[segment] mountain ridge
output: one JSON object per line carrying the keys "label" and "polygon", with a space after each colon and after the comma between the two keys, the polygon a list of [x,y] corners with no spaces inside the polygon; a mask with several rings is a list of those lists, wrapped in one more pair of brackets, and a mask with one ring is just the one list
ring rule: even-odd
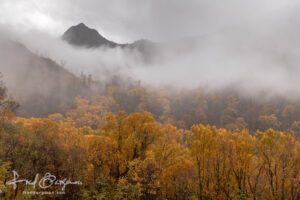
{"label": "mountain ridge", "polygon": [[92,48],[96,48],[101,46],[105,46],[112,47],[120,46],[120,44],[118,44],[109,40],[104,37],[95,29],[90,28],[83,23],[79,23],[78,25],[72,26],[68,29],[66,30],[62,36],[62,39],[72,45],[82,47]]}

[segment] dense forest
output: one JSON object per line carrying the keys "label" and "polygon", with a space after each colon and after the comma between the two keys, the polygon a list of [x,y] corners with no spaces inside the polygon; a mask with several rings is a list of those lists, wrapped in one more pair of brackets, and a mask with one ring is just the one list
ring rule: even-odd
{"label": "dense forest", "polygon": [[[2,82],[1,86],[0,157],[0,186],[2,199],[140,199],[144,200],[165,199],[183,200],[192,199],[244,199],[299,199],[300,191],[300,143],[299,139],[300,123],[300,104],[266,98],[255,99],[243,98],[233,93],[207,93],[201,90],[189,90],[175,91],[142,87],[140,83],[124,84],[119,78],[102,85],[103,89],[99,95],[75,98],[73,106],[65,112],[52,114],[43,118],[23,118],[14,115],[19,105],[7,96],[7,90]],[[49,173],[58,178],[65,178],[71,181],[80,181],[80,184],[54,185],[45,191],[54,193],[43,195],[37,195],[32,192],[42,192],[46,189],[21,182],[14,188],[6,183],[13,178],[12,169],[22,178],[33,181],[37,174],[43,175]],[[95,81],[83,75],[80,80],[88,86]]]}

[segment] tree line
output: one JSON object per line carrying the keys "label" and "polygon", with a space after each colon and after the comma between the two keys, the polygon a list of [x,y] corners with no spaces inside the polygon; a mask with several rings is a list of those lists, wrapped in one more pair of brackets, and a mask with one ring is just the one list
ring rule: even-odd
{"label": "tree line", "polygon": [[[140,86],[124,90],[110,84],[106,89],[105,94],[86,99],[81,97],[76,98],[74,106],[65,113],[54,113],[45,118],[29,118],[15,117],[14,112],[17,104],[7,97],[5,87],[1,86],[0,111],[0,199],[105,199],[109,200],[132,199],[150,200],[161,199],[183,200],[194,199],[228,199],[232,200],[243,199],[285,199],[298,200],[300,195],[300,142],[293,124],[298,123],[298,104],[283,105],[279,108],[271,104],[246,105],[234,95],[224,97],[192,91],[186,91],[171,100],[158,91],[148,91]],[[36,174],[44,175],[49,172],[57,178],[83,182],[81,185],[71,184],[63,189],[61,185],[54,185],[46,190],[52,192],[64,192],[64,194],[34,195],[23,191],[41,192],[45,190],[22,182],[14,188],[5,183],[13,179],[13,169],[19,174],[21,179],[35,180]],[[248,118],[242,115],[244,109],[250,109]]]}
{"label": "tree line", "polygon": [[[162,124],[157,122],[149,112],[128,114],[121,111],[117,114],[108,114],[101,128],[93,129],[89,126],[76,127],[76,122],[69,118],[65,121],[56,122],[48,118],[14,118],[2,115],[0,129],[1,152],[0,157],[0,178],[1,198],[6,199],[101,199],[140,199],[144,200],[159,199],[288,199],[294,200],[299,199],[300,189],[300,140],[295,139],[293,131],[282,132],[271,129],[264,131],[258,131],[252,136],[246,129],[233,131],[218,129],[214,126],[198,124],[194,125],[189,129],[180,129],[170,124]],[[21,182],[15,190],[4,183],[12,179],[12,170],[17,171],[21,177],[33,180],[37,173],[42,174],[50,172],[57,177],[67,178],[71,180],[79,180],[84,184],[66,186],[64,195],[44,196],[24,195],[22,191],[44,191]],[[52,191],[62,191],[61,186],[55,186],[48,189]]]}

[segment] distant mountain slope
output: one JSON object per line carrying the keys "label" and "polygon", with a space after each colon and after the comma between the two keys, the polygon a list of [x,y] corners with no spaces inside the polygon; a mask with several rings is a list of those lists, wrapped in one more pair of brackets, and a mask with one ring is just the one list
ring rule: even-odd
{"label": "distant mountain slope", "polygon": [[121,46],[118,44],[108,40],[98,33],[98,31],[94,29],[87,27],[84,23],[80,23],[80,24],[71,27],[63,34],[62,39],[73,45],[77,46],[81,46],[90,48],[103,46],[112,47]]}
{"label": "distant mountain slope", "polygon": [[73,105],[74,98],[79,95],[86,96],[89,94],[90,89],[85,83],[73,74],[63,68],[52,60],[32,53],[26,47],[19,43],[4,40],[0,40],[0,71],[3,75],[4,80],[10,94],[12,94],[20,105],[19,114],[25,116],[46,116],[50,113],[60,112],[64,112],[68,107]]}

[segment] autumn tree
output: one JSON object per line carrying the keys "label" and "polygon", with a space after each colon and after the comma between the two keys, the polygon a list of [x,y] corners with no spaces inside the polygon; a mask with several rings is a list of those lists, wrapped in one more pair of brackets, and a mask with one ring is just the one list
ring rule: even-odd
{"label": "autumn tree", "polygon": [[189,147],[191,150],[191,155],[193,158],[196,166],[197,172],[198,198],[199,200],[206,199],[210,198],[210,180],[209,171],[211,163],[209,158],[213,155],[213,152],[216,144],[215,139],[216,141],[217,131],[215,127],[199,125],[195,125],[191,127],[191,132],[187,132],[188,142]]}
{"label": "autumn tree", "polygon": [[259,128],[260,130],[265,131],[270,128],[272,128],[278,130],[280,128],[281,124],[278,120],[275,114],[270,115],[260,116],[259,116],[258,120],[259,124]]}
{"label": "autumn tree", "polygon": [[[76,98],[76,108],[67,112],[66,116],[66,120],[70,120],[74,121],[77,127],[80,127],[89,126],[94,129],[98,128],[105,123],[105,118],[106,116],[114,106],[113,100],[107,99],[107,97],[101,96],[96,96],[90,101],[86,99],[80,98],[81,97]],[[54,118],[53,114],[51,117]]]}

